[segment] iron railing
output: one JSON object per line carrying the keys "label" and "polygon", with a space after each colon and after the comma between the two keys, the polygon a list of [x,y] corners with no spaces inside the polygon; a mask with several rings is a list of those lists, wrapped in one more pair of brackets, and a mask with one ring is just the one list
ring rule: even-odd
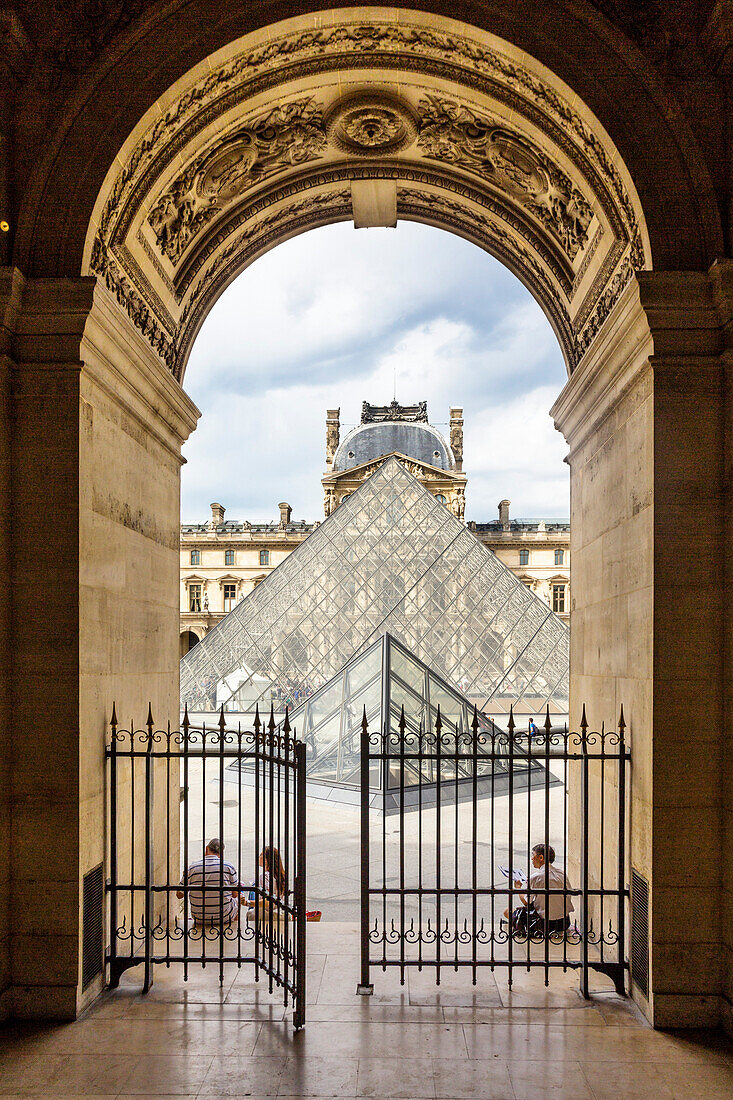
{"label": "iron railing", "polygon": [[[222,708],[217,726],[192,727],[185,712],[180,730],[155,729],[150,707],[145,728],[119,728],[114,707],[107,753],[109,788],[109,948],[107,954],[109,986],[116,987],[124,970],[143,964],[145,993],[153,986],[155,964],[181,964],[185,981],[192,964],[218,966],[220,982],[227,966],[253,964],[255,981],[266,975],[270,994],[279,986],[285,1005],[292,1001],[296,1029],[305,1023],[305,900],[306,896],[305,745],[292,737],[288,716],[278,728],[271,712],[266,729],[256,714],[252,730],[227,729]],[[228,915],[232,890],[221,859],[218,885],[207,882],[205,894],[198,890],[199,910],[203,899],[218,898],[219,912],[198,925],[192,918],[191,899],[196,887],[188,884],[186,870],[205,855],[207,842],[214,833],[224,842],[224,859],[235,866],[242,903]],[[285,882],[280,892],[275,874],[263,874],[263,851],[275,848],[281,856]],[[214,813],[210,807],[212,784],[218,787]],[[226,784],[231,784],[232,798],[226,798]]]}
{"label": "iron railing", "polygon": [[[618,993],[626,992],[626,911],[628,900],[626,837],[628,752],[622,708],[616,731],[590,732],[584,707],[579,734],[552,727],[548,708],[544,728],[531,734],[517,731],[511,711],[506,732],[492,725],[480,727],[476,712],[470,730],[460,730],[438,714],[432,730],[409,731],[403,712],[397,724],[371,733],[364,714],[361,739],[361,977],[357,992],[371,993],[371,968],[398,967],[403,985],[407,968],[434,968],[437,985],[444,970],[467,971],[475,985],[481,968],[507,968],[509,986],[516,969],[543,969],[546,985],[553,970],[579,970],[583,996],[589,996],[589,970],[599,971],[611,978]],[[538,919],[521,931],[510,915],[534,897],[542,912],[573,909],[567,928],[558,929]],[[369,768],[377,762],[392,779],[391,798],[397,793],[398,815],[390,814],[385,783],[381,811],[369,803]],[[562,887],[549,884],[549,862],[537,873],[530,865],[532,850],[538,843],[556,849],[556,868],[568,868]],[[515,885],[516,871],[540,876],[531,887]],[[413,784],[410,800],[404,801],[406,768]],[[429,785],[438,789],[427,802],[422,791]],[[560,894],[562,906],[551,901]]]}

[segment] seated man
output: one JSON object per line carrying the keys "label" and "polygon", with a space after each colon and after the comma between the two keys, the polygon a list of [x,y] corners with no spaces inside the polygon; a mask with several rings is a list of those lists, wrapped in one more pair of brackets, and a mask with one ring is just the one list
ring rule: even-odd
{"label": "seated man", "polygon": [[[542,935],[564,932],[570,927],[570,914],[574,908],[571,898],[564,892],[572,889],[564,872],[554,866],[555,851],[552,845],[535,844],[532,850],[532,865],[534,869],[528,880],[528,897],[520,893],[521,906],[511,914],[512,930]],[[515,887],[521,887],[521,882],[515,882]],[[509,919],[509,909],[503,914]],[[555,891],[545,894],[544,890]]]}
{"label": "seated man", "polygon": [[[218,925],[221,921],[225,924],[233,920],[241,903],[240,885],[237,873],[233,865],[222,858],[224,845],[218,838],[212,838],[206,846],[204,858],[192,863],[182,877],[180,887],[189,886],[188,896],[191,913],[196,925]],[[184,898],[184,891],[180,888],[175,895],[179,898]],[[224,888],[222,904],[222,880]]]}

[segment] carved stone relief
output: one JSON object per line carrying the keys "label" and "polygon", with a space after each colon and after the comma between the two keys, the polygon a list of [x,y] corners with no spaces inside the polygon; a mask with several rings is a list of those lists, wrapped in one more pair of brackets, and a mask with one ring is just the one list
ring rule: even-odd
{"label": "carved stone relief", "polygon": [[532,211],[559,240],[568,256],[573,259],[588,240],[587,231],[593,217],[592,207],[564,173],[544,154],[530,146],[528,142],[465,104],[430,95],[420,105],[420,122],[419,145],[430,159],[448,162],[476,172]]}
{"label": "carved stone relief", "polygon": [[339,100],[331,110],[326,121],[326,134],[329,142],[341,151],[351,155],[364,156],[378,156],[389,155],[399,152],[413,144],[417,135],[417,122],[408,105],[394,97],[379,92],[351,94]]}
{"label": "carved stone relief", "polygon": [[623,212],[628,227],[636,221],[633,207],[611,156],[571,105],[536,75],[497,51],[467,38],[407,23],[382,25],[358,23],[296,33],[269,42],[240,55],[196,81],[155,120],[131,154],[113,187],[99,223],[104,232],[122,206],[126,205],[126,192],[134,178],[140,178],[154,159],[168,146],[171,156],[189,140],[218,103],[220,111],[228,110],[237,102],[274,84],[281,65],[313,62],[321,73],[328,71],[330,53],[340,59],[345,52],[368,56],[368,64],[378,64],[378,58],[406,53],[406,66],[413,71],[419,64],[440,62],[447,78],[484,90],[488,79],[499,84],[494,90],[500,95],[502,85],[511,91],[513,108],[517,106],[516,96],[521,95],[532,108],[537,124],[543,120],[554,129],[555,141],[563,141],[572,160],[579,151],[600,171]]}
{"label": "carved stone relief", "polygon": [[253,183],[283,168],[314,160],[321,156],[326,143],[321,110],[308,98],[277,107],[214,149],[197,158],[160,198],[149,214],[148,221],[162,252],[174,262],[179,259],[193,235],[221,209],[245,192]]}

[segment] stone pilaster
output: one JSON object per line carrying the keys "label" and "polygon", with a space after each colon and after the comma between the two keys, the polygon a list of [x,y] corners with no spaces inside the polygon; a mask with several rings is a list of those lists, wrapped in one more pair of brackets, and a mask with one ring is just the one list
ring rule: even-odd
{"label": "stone pilaster", "polygon": [[658,1026],[716,1023],[721,1013],[721,844],[723,713],[723,454],[724,426],[720,320],[709,275],[643,273],[625,292],[553,408],[556,423],[570,444],[573,583],[571,618],[571,720],[577,723],[583,702],[596,720],[612,721],[624,704],[633,757],[630,862],[650,883],[650,997],[644,1008]]}
{"label": "stone pilaster", "polygon": [[12,982],[9,1007],[18,1015],[74,1016],[99,987],[80,989],[81,885],[84,874],[104,857],[104,742],[113,698],[122,713],[139,716],[150,701],[161,722],[177,712],[178,618],[177,602],[180,446],[194,426],[197,412],[176,382],[93,278],[30,281],[25,287],[13,341],[11,395],[13,422],[11,444],[12,592],[14,651],[12,710]]}

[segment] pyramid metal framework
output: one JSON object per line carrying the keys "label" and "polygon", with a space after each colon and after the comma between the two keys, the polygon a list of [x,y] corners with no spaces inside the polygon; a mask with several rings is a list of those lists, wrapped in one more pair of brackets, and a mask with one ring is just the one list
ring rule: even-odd
{"label": "pyramid metal framework", "polygon": [[551,714],[568,713],[569,628],[394,458],[389,459],[290,555],[208,633],[181,661],[181,704],[196,712],[219,710],[244,712],[297,706],[330,680],[346,662],[388,632],[486,714],[502,716],[513,705],[515,714],[538,715],[549,703]]}
{"label": "pyramid metal framework", "polygon": [[[439,712],[447,747],[455,736],[467,735],[469,739],[459,744],[460,754],[454,757],[446,746],[446,758],[441,765],[441,781],[473,781],[470,733],[475,712],[469,701],[387,632],[363,652],[353,657],[332,679],[292,712],[290,719],[295,735],[306,743],[308,780],[359,788],[362,720],[365,715],[369,731],[399,738],[403,719],[407,752],[417,752],[417,739],[426,731],[433,734]],[[411,757],[402,761],[402,778],[397,760],[372,761],[370,769],[370,788],[391,791],[400,788],[428,787],[436,782],[436,765],[433,758],[420,762]],[[492,791],[507,770],[505,760],[477,764],[476,777],[492,776]],[[506,737],[486,716],[476,711],[479,735],[484,731]],[[519,753],[515,773],[522,774],[523,754]],[[530,757],[524,757],[525,771],[534,767]],[[429,802],[429,791],[423,790],[422,797]],[[480,751],[489,752],[490,739]]]}

